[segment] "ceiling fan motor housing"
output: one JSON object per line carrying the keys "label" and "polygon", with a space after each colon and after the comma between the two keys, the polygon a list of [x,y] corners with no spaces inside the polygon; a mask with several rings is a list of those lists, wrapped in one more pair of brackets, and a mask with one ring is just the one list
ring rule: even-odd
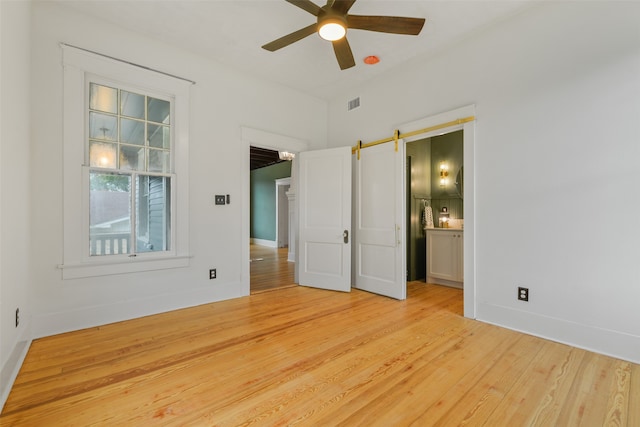
{"label": "ceiling fan motor housing", "polygon": [[[321,37],[327,39],[322,34],[322,28],[326,25],[332,24],[340,26],[344,29],[344,33],[346,36],[347,26],[348,28],[346,14],[337,13],[330,8],[322,7],[318,14],[317,21],[317,29],[321,36]],[[343,34],[340,38],[344,37]]]}

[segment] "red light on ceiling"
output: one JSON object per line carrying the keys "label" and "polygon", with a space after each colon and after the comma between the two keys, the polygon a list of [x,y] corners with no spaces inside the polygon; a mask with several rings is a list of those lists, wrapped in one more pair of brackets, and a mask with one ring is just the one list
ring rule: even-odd
{"label": "red light on ceiling", "polygon": [[378,63],[380,61],[379,57],[375,56],[376,55],[372,55],[364,58],[364,63],[369,65],[373,65]]}

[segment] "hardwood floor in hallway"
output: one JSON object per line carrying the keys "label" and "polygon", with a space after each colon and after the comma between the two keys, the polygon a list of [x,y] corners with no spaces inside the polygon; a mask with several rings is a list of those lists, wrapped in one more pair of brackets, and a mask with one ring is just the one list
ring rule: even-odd
{"label": "hardwood floor in hallway", "polygon": [[252,294],[260,292],[294,286],[294,273],[295,263],[287,261],[288,253],[288,248],[274,248],[252,244],[250,246],[250,290]]}
{"label": "hardwood floor in hallway", "polygon": [[408,286],[408,300],[399,301],[357,290],[347,294],[297,286],[35,340],[0,416],[1,426],[155,426],[412,426],[640,426],[640,366],[462,317],[462,290],[411,281]]}

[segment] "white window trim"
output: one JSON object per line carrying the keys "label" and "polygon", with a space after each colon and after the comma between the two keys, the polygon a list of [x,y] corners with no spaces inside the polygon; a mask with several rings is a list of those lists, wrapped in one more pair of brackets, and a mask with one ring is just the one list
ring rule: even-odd
{"label": "white window trim", "polygon": [[[64,75],[63,104],[63,237],[63,264],[59,265],[63,279],[71,279],[105,275],[129,273],[171,268],[185,267],[189,265],[189,230],[188,226],[189,188],[188,164],[190,87],[193,83],[62,44]],[[104,79],[163,95],[173,100],[172,111],[173,115],[172,190],[173,217],[171,252],[139,254],[135,257],[87,257],[88,243],[86,239],[88,232],[88,201],[87,164],[85,155],[86,135],[86,95],[87,79],[89,75],[99,76]]]}

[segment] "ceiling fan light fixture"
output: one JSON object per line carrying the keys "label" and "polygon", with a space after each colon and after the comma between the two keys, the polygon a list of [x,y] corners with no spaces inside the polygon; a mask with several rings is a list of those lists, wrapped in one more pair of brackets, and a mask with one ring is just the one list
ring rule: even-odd
{"label": "ceiling fan light fixture", "polygon": [[[317,18],[315,23],[288,34],[262,46],[263,49],[273,52],[290,45],[316,33],[324,40],[331,41],[337,62],[341,70],[345,70],[357,65],[350,45],[346,36],[348,29],[353,29],[395,34],[410,35],[419,35],[425,23],[425,18],[402,17],[396,16],[353,15],[348,12],[357,0],[327,0],[325,6],[319,6],[316,0],[284,0],[287,2],[305,11]],[[364,63],[371,64],[376,63],[378,58],[369,57]]]}
{"label": "ceiling fan light fixture", "polygon": [[346,27],[342,20],[335,18],[328,18],[320,24],[318,32],[321,38],[328,41],[334,41],[342,39],[346,34]]}

